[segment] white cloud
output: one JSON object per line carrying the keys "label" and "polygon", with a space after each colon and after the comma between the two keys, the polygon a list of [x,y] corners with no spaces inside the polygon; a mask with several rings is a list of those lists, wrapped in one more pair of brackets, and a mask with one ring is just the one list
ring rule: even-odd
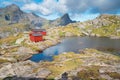
{"label": "white cloud", "polygon": [[29,4],[24,5],[23,9],[36,11],[37,10],[39,9],[37,4],[33,3]]}
{"label": "white cloud", "polygon": [[[74,13],[74,12],[77,13],[78,12],[79,13],[83,13],[87,11],[88,10],[90,9],[88,8],[96,8],[98,12],[99,11],[101,13],[108,12],[112,10],[118,9],[119,8],[120,10],[120,6],[119,3],[120,5],[120,0],[64,0],[64,5],[65,5],[69,10],[70,11]],[[63,1],[63,0],[60,0],[60,2]]]}
{"label": "white cloud", "polygon": [[56,13],[60,14],[69,13],[74,14],[72,15],[78,14],[82,14],[88,12],[92,14],[95,13],[95,14],[100,13],[108,13],[112,12],[116,13],[115,12],[117,13],[117,9],[120,9],[120,0],[58,0],[58,2],[55,0],[45,0],[41,3],[37,3],[33,2],[26,4],[21,8],[24,10],[30,10],[38,12],[44,15],[50,15]]}
{"label": "white cloud", "polygon": [[39,12],[43,14],[43,15],[47,15],[51,13],[53,11],[48,8],[52,8],[49,6],[52,6],[48,4],[49,2],[48,1],[50,0],[46,0],[42,3],[37,3],[39,4],[35,3],[32,3],[26,4],[21,8],[24,10],[29,10]]}
{"label": "white cloud", "polygon": [[37,3],[39,4],[35,3],[26,4],[21,8],[24,10],[30,10],[42,13],[43,15],[47,15],[57,12],[62,13],[66,13],[67,12],[67,8],[62,2],[58,2],[54,0],[44,0],[43,3]]}

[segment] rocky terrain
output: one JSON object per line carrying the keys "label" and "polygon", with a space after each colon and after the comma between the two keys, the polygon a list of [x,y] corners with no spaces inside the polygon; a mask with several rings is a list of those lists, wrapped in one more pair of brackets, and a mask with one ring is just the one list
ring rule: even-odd
{"label": "rocky terrain", "polygon": [[120,78],[120,56],[113,54],[110,52],[104,52],[93,49],[85,49],[76,54],[73,52],[66,52],[62,53],[59,55],[54,57],[54,61],[51,62],[45,61],[37,63],[27,60],[29,57],[36,53],[45,49],[50,46],[55,45],[59,43],[63,37],[78,36],[84,36],[83,31],[82,33],[82,28],[75,27],[75,25],[74,24],[70,24],[65,27],[56,27],[47,29],[47,36],[44,36],[45,41],[40,42],[36,43],[30,41],[29,38],[29,32],[25,32],[21,34],[15,35],[11,37],[5,38],[0,40],[1,47],[0,50],[1,50],[0,55],[1,53],[0,60],[0,78],[3,79],[16,79],[14,80],[23,79],[29,80],[32,79],[38,79],[42,80],[47,79],[57,79],[55,80],[67,78],[69,80],[80,80],[78,79],[87,80],[95,79],[100,80],[119,80]]}
{"label": "rocky terrain", "polygon": [[[18,80],[18,78],[22,79],[26,79],[28,80],[33,78],[36,79],[55,79],[57,80],[61,78],[68,78],[71,80],[76,80],[83,79],[88,80],[92,79],[105,80],[119,80],[120,78],[120,69],[119,64],[120,66],[119,60],[120,62],[119,56],[114,54],[103,52],[92,49],[86,49],[82,51],[80,51],[80,54],[76,54],[72,52],[65,52],[57,56],[55,56],[54,61],[50,62],[44,61],[46,62],[41,62],[37,63],[27,60],[30,57],[34,54],[39,52],[51,46],[58,44],[61,40],[61,39],[65,37],[76,36],[91,36],[104,37],[105,34],[101,34],[101,33],[104,29],[103,26],[97,28],[93,28],[90,26],[86,26],[90,24],[88,23],[80,23],[80,22],[75,24],[75,23],[64,26],[58,27],[54,27],[46,29],[47,33],[47,36],[44,36],[44,41],[36,43],[30,41],[29,36],[30,31],[24,31],[24,33],[19,33],[0,40],[0,46],[1,44],[0,51],[0,78],[3,79],[9,78]],[[113,30],[113,28],[117,28],[120,26],[116,26],[116,23],[115,26],[105,27],[109,31]],[[101,32],[100,32],[96,34],[95,29],[101,29]],[[65,76],[62,74],[66,73],[66,75]],[[113,34],[109,32],[109,35]],[[117,33],[114,30],[115,34]],[[118,36],[120,35],[116,35],[114,36]],[[105,37],[109,37],[111,36],[107,36]]]}
{"label": "rocky terrain", "polygon": [[103,14],[101,15],[96,18],[95,19],[84,22],[80,22],[73,24],[75,25],[82,29],[82,33],[85,35],[90,36],[105,37],[109,37],[113,39],[119,39],[120,37],[120,30],[119,32],[120,24],[120,16],[117,15]]}
{"label": "rocky terrain", "polygon": [[93,49],[86,49],[81,51],[80,50],[80,54],[76,54],[72,52],[65,52],[59,55],[54,57],[54,61],[50,62],[43,62],[35,63],[28,60],[27,61],[23,61],[15,63],[6,63],[1,65],[0,72],[0,78],[4,78],[10,76],[8,77],[17,76],[19,79],[19,77],[28,78],[27,80],[32,77],[32,78],[47,79],[54,79],[58,80],[64,77],[61,76],[66,72],[67,74],[65,78],[69,78],[66,80],[81,80],[79,79],[85,80],[83,79],[88,80],[94,79],[101,80],[119,80],[120,78],[120,57],[112,54],[103,52]]}

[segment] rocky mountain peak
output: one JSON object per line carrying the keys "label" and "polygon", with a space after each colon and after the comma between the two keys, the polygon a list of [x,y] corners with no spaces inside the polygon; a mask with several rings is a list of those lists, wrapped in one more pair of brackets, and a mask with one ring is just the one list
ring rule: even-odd
{"label": "rocky mountain peak", "polygon": [[57,20],[53,20],[51,24],[54,26],[64,26],[70,23],[74,23],[76,21],[72,21],[70,18],[68,13],[64,14],[62,17],[55,19]]}
{"label": "rocky mountain peak", "polygon": [[21,10],[20,9],[16,4],[12,4],[8,6],[5,8],[11,11]]}
{"label": "rocky mountain peak", "polygon": [[61,18],[63,20],[71,21],[71,20],[68,13],[64,14]]}
{"label": "rocky mountain peak", "polygon": [[64,25],[62,26],[69,24],[69,23],[73,23],[74,21],[71,20],[68,13],[64,14],[60,19],[60,25]]}

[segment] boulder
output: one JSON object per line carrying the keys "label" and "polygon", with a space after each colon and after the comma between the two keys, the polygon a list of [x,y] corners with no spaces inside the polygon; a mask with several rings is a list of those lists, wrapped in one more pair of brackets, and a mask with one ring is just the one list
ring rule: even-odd
{"label": "boulder", "polygon": [[47,69],[43,69],[39,71],[38,71],[36,75],[36,77],[41,78],[45,78],[52,72]]}
{"label": "boulder", "polygon": [[[0,68],[0,78],[4,78],[10,76],[14,76],[15,75],[25,77],[29,77],[28,74],[34,75],[33,74],[35,73],[32,73],[32,69],[33,71],[34,67],[35,69],[37,64],[30,61],[23,61],[25,62],[20,62],[11,64],[11,63],[3,66],[3,67]],[[34,77],[34,76],[33,75],[33,77]]]}
{"label": "boulder", "polygon": [[20,44],[26,39],[24,38],[20,38],[16,40],[15,44]]}
{"label": "boulder", "polygon": [[25,53],[33,53],[33,52],[30,48],[24,47],[20,47],[17,52],[22,54]]}

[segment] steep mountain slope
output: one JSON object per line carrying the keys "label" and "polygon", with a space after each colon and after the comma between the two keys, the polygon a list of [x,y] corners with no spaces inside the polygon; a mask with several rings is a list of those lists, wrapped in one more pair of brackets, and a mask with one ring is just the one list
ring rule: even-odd
{"label": "steep mountain slope", "polygon": [[50,23],[53,25],[56,26],[64,26],[70,23],[74,23],[76,21],[72,21],[67,13],[65,14],[60,18],[58,18]]}
{"label": "steep mountain slope", "polygon": [[19,33],[19,32],[23,32],[24,31],[29,30],[29,20],[26,16],[26,15],[27,14],[20,10],[20,9],[17,5],[13,4],[8,6],[4,8],[1,8],[0,11],[0,38],[8,37],[8,36]]}
{"label": "steep mountain slope", "polygon": [[25,19],[27,21],[28,20],[27,17],[26,17],[24,12],[20,10],[20,8],[14,4],[13,4],[11,5],[10,5],[6,7],[1,9],[0,12],[0,19],[2,19],[4,21],[9,22],[9,24],[14,23],[23,22]]}
{"label": "steep mountain slope", "polygon": [[26,17],[28,18],[30,23],[30,27],[41,27],[45,25],[45,24],[49,24],[49,20],[46,20],[46,19],[39,16],[34,13],[26,13]]}
{"label": "steep mountain slope", "polygon": [[1,9],[0,12],[0,19],[5,20],[3,21],[9,22],[9,24],[19,23],[24,22],[22,23],[29,22],[31,24],[33,24],[35,26],[42,26],[43,25],[45,21],[48,21],[45,19],[40,17],[33,13],[26,13],[21,10],[20,9],[17,5],[13,4],[11,5],[10,5],[6,7]]}

